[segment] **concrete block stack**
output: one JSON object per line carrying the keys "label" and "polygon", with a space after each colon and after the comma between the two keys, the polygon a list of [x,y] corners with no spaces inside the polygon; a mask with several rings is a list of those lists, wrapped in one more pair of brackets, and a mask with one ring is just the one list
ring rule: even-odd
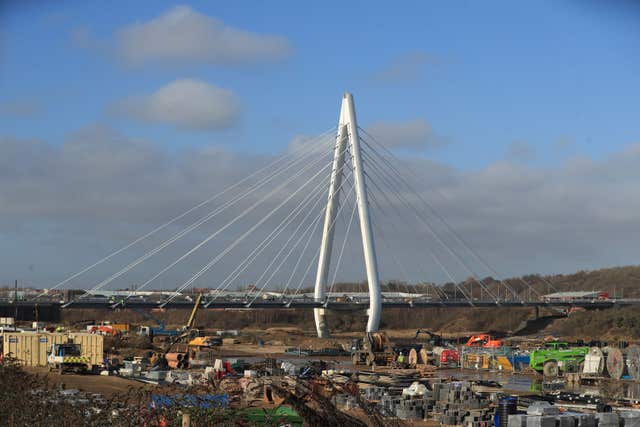
{"label": "concrete block stack", "polygon": [[576,426],[579,427],[595,427],[596,425],[596,419],[594,415],[592,414],[580,414],[576,417],[577,421]]}
{"label": "concrete block stack", "polygon": [[619,427],[620,421],[617,413],[610,412],[608,413],[599,413],[595,414],[596,420],[597,418],[597,423],[598,427]]}
{"label": "concrete block stack", "polygon": [[556,416],[552,415],[529,415],[526,420],[526,427],[556,427]]}
{"label": "concrete block stack", "polygon": [[575,427],[576,423],[575,419],[573,416],[569,415],[562,415],[557,417],[558,424],[556,425],[559,427]]}
{"label": "concrete block stack", "polygon": [[409,399],[405,398],[401,399],[396,407],[395,416],[400,419],[405,420],[423,420],[425,416],[428,411],[429,403],[430,399]]}
{"label": "concrete block stack", "polygon": [[360,390],[362,396],[365,400],[372,401],[378,401],[382,399],[382,397],[386,392],[385,388],[381,387],[377,387],[373,386],[374,387],[367,387]]}
{"label": "concrete block stack", "polygon": [[544,401],[538,401],[532,403],[527,410],[527,415],[532,416],[540,416],[559,415],[559,410],[557,406],[552,405],[548,402]]}
{"label": "concrete block stack", "polygon": [[357,407],[357,402],[355,397],[351,395],[347,394],[336,394],[332,399],[333,404],[339,409],[344,410],[350,410]]}
{"label": "concrete block stack", "polygon": [[526,414],[509,415],[508,422],[508,427],[640,427],[640,413],[598,413],[594,414],[576,413],[559,413],[556,407],[545,402],[537,402],[533,405],[531,405]]}
{"label": "concrete block stack", "polygon": [[620,423],[621,427],[640,427],[640,413],[636,412],[622,412],[619,414],[620,418]]}
{"label": "concrete block stack", "polygon": [[378,404],[378,408],[381,414],[387,417],[391,417],[395,416],[397,407],[398,407],[402,398],[398,396],[383,395]]}
{"label": "concrete block stack", "polygon": [[483,427],[489,424],[491,421],[492,414],[489,408],[490,401],[488,399],[480,398],[472,391],[469,383],[465,382],[459,383],[433,383],[433,393],[435,402],[431,416],[444,425],[466,425],[470,427]]}
{"label": "concrete block stack", "polygon": [[509,415],[508,422],[508,427],[527,427],[527,417],[529,417],[525,414],[516,414],[512,415]]}

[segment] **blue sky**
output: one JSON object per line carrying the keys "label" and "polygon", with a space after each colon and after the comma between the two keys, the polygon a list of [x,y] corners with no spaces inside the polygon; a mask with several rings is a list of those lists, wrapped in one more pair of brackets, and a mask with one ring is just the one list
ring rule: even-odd
{"label": "blue sky", "polygon": [[[343,91],[354,93],[360,125],[375,134],[401,157],[416,163],[421,191],[438,190],[433,203],[470,242],[507,275],[537,272],[568,272],[605,266],[637,263],[633,236],[640,235],[639,201],[640,158],[638,116],[640,61],[640,7],[635,1],[533,1],[382,2],[197,2],[140,1],[90,2],[68,1],[6,1],[0,7],[0,249],[7,256],[0,262],[0,283],[18,276],[42,285],[62,278],[117,248],[187,207],[251,171],[261,159],[283,152],[300,135],[316,135],[336,125]],[[408,243],[398,238],[409,258],[420,255],[424,240]],[[343,278],[358,279],[357,267]],[[440,272],[429,280],[447,280]],[[113,201],[114,209],[106,209],[104,201]]]}
{"label": "blue sky", "polygon": [[[282,149],[295,134],[320,132],[335,122],[342,91],[354,92],[362,126],[381,120],[398,121],[425,118],[435,131],[453,142],[447,147],[431,152],[429,156],[462,168],[473,168],[500,159],[515,140],[534,146],[537,162],[550,162],[565,154],[554,143],[563,138],[576,142],[570,149],[587,155],[600,156],[636,138],[637,100],[640,94],[639,9],[625,2],[565,1],[527,2],[411,2],[391,8],[386,2],[349,3],[322,2],[311,6],[303,2],[254,3],[230,2],[193,2],[188,4],[198,12],[221,19],[228,25],[251,32],[286,36],[293,48],[291,54],[279,62],[241,66],[196,63],[133,67],[123,65],[99,49],[79,47],[73,40],[73,32],[83,28],[96,43],[108,44],[118,28],[155,18],[175,6],[172,2],[114,2],[108,9],[100,2],[63,2],[5,3],[3,15],[3,40],[0,99],[6,102],[23,101],[37,104],[43,111],[35,118],[2,117],[0,124],[5,133],[59,144],[67,135],[91,123],[106,123],[136,137],[150,138],[170,148],[177,145],[221,143],[238,150],[272,151]],[[155,124],[138,124],[111,117],[104,112],[107,106],[129,95],[152,92],[176,78],[197,78],[236,92],[244,107],[241,121],[235,128],[211,132],[186,132]],[[419,54],[426,58],[409,74],[378,80],[373,76],[388,69],[400,57]]]}

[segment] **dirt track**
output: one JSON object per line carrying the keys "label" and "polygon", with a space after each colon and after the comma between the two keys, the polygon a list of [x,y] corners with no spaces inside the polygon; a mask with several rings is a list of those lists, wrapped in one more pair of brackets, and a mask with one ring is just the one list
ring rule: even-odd
{"label": "dirt track", "polygon": [[127,393],[130,389],[151,388],[154,386],[135,381],[113,376],[85,375],[67,374],[61,375],[54,372],[48,372],[48,368],[41,368],[29,367],[24,369],[29,372],[43,376],[51,383],[57,385],[63,382],[65,389],[76,389],[87,392],[95,393],[99,393],[109,398],[116,394]]}

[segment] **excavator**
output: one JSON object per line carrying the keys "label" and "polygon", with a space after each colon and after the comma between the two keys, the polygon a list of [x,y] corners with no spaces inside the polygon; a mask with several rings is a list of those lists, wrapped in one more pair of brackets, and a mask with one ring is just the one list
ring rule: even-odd
{"label": "excavator", "polygon": [[497,339],[488,334],[480,334],[471,336],[465,345],[467,347],[495,348],[503,347],[503,343],[501,340]]}

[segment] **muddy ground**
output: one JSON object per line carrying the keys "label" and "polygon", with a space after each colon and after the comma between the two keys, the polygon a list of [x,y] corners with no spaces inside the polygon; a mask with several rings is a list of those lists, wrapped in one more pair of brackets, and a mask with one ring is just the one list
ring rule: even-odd
{"label": "muddy ground", "polygon": [[106,398],[110,398],[117,394],[123,394],[132,389],[150,389],[154,387],[141,382],[114,376],[86,375],[81,375],[65,373],[61,375],[56,372],[49,372],[47,368],[35,367],[25,367],[24,369],[28,372],[42,376],[50,383],[59,387],[62,383],[65,390],[76,389],[85,392],[103,394]]}

